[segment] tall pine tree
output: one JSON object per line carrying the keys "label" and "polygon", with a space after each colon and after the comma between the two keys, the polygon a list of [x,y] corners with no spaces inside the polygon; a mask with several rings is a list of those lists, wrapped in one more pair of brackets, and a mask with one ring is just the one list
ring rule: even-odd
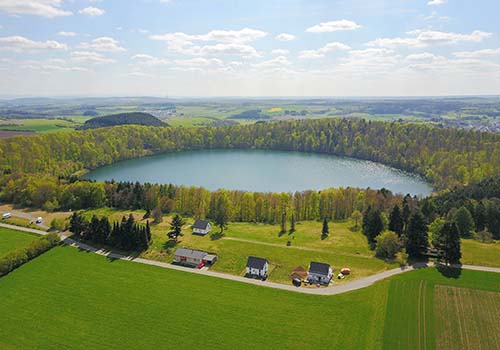
{"label": "tall pine tree", "polygon": [[442,248],[444,253],[444,259],[447,264],[452,264],[459,263],[461,258],[461,246],[460,235],[457,227],[454,222],[446,222],[441,231],[441,236],[443,240]]}
{"label": "tall pine tree", "polygon": [[409,220],[408,227],[406,231],[406,248],[407,252],[411,258],[417,258],[422,256],[426,252],[429,245],[428,241],[428,237],[427,226],[421,213],[418,209],[414,214],[411,215]]}
{"label": "tall pine tree", "polygon": [[400,238],[402,234],[404,226],[403,218],[401,212],[401,211],[398,205],[395,205],[392,210],[390,214],[389,221],[389,227],[388,225],[389,230],[395,232]]}

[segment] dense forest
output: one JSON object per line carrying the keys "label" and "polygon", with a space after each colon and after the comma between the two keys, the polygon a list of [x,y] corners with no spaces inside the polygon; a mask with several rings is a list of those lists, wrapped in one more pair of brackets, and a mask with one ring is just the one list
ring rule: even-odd
{"label": "dense forest", "polygon": [[157,118],[152,115],[148,113],[136,112],[132,112],[130,113],[123,113],[104,116],[97,117],[87,120],[82,127],[82,129],[89,129],[107,127],[121,125],[131,125],[154,126],[168,126]]}
{"label": "dense forest", "polygon": [[92,169],[122,160],[166,152],[199,149],[232,148],[246,149],[253,148],[325,153],[348,156],[380,162],[394,167],[423,175],[438,189],[442,189],[475,182],[500,174],[500,135],[496,134],[440,128],[419,124],[386,123],[344,119],[319,119],[260,123],[250,125],[238,125],[226,127],[168,128],[128,126],[22,137],[0,140],[0,171],[20,173],[45,174],[55,176],[68,176],[84,169]]}

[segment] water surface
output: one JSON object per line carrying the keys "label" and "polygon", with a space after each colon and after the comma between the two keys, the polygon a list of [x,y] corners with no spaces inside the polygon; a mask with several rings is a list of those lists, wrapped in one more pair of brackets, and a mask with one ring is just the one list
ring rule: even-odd
{"label": "water surface", "polygon": [[334,187],[386,188],[396,193],[427,196],[432,190],[431,186],[420,177],[378,163],[351,158],[320,154],[264,150],[201,150],[170,153],[120,162],[112,165],[100,168],[87,174],[86,178],[102,181],[107,180],[142,182],[201,186],[213,191],[221,188],[265,192],[291,192],[310,189],[316,190]]}

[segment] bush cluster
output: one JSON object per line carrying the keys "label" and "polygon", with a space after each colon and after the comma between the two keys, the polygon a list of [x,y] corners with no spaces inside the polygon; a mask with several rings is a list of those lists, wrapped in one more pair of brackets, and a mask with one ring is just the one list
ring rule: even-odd
{"label": "bush cluster", "polygon": [[60,239],[58,235],[54,233],[51,233],[32,242],[27,246],[8,253],[0,258],[0,276],[5,275],[29,261],[33,259],[54,247],[58,245],[60,241]]}

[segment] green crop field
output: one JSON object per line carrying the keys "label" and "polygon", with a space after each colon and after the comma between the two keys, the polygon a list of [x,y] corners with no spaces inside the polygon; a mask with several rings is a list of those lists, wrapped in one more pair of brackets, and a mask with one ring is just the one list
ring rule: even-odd
{"label": "green crop field", "polygon": [[480,265],[487,266],[500,267],[500,242],[496,241],[492,243],[483,243],[470,239],[462,239],[462,257],[461,261],[463,264]]}
{"label": "green crop field", "polygon": [[0,123],[0,130],[29,131],[43,133],[55,132],[64,131],[71,131],[80,124],[78,124],[70,120],[52,119],[13,119]]}
{"label": "green crop field", "polygon": [[33,234],[12,230],[6,228],[0,227],[0,257],[8,252],[18,248],[21,248],[25,246],[36,239],[37,239],[37,236]]}
{"label": "green crop field", "polygon": [[[435,269],[427,269],[408,273],[357,291],[330,297],[305,295],[181,272],[119,260],[114,261],[69,247],[57,247],[0,279],[0,312],[2,319],[0,330],[0,349],[34,348],[43,349],[85,349],[178,348],[258,349],[263,348],[286,349],[325,348],[348,349],[419,349],[417,326],[420,305],[419,290],[407,292],[424,283],[428,292],[435,285],[450,285],[498,292],[500,274],[464,271],[456,278],[445,278]],[[421,327],[429,338],[427,349],[435,348],[434,341],[438,336],[432,313],[420,314]],[[432,292],[430,298],[423,302],[425,306],[433,307]],[[408,328],[412,329],[410,343],[406,334]],[[492,324],[492,330],[498,332],[498,324]],[[384,342],[384,336],[392,338],[390,343]],[[407,305],[398,309],[397,304]],[[422,326],[422,319],[429,320]]]}

